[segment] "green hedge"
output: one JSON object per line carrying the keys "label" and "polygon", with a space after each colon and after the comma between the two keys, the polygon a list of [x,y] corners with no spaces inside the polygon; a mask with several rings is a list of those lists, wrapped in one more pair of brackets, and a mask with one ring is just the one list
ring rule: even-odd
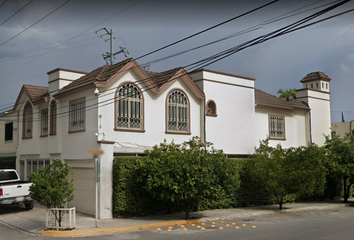
{"label": "green hedge", "polygon": [[[138,181],[139,177],[144,169],[142,169],[142,161],[146,158],[142,157],[118,157],[114,159],[113,168],[113,217],[124,216],[139,216],[159,214],[167,214],[177,212],[182,212],[184,209],[184,203],[178,202],[164,202],[160,200],[154,199],[148,191],[144,190],[143,183]],[[254,160],[226,159],[226,161],[221,161],[225,165],[216,167],[218,170],[219,181],[226,181],[224,185],[225,188],[222,194],[215,196],[213,200],[207,199],[202,199],[192,205],[192,211],[200,211],[210,209],[217,209],[272,204],[276,203],[275,198],[265,191],[261,182],[255,180],[250,177],[250,171]],[[340,186],[341,182],[333,175],[329,174],[327,177],[327,185],[323,195],[311,196],[286,196],[285,202],[317,200],[328,198],[336,198],[340,196]],[[234,182],[230,183],[224,172],[231,172],[233,171],[237,172],[239,176],[236,180],[232,178]]]}
{"label": "green hedge", "polygon": [[[184,203],[174,202],[165,202],[153,198],[151,194],[145,190],[142,185],[144,183],[138,181],[141,171],[143,171],[141,161],[144,161],[144,157],[118,157],[114,159],[113,166],[113,217],[126,216],[139,216],[157,214],[165,214],[177,212],[182,212],[184,209]],[[212,200],[203,199],[192,206],[192,211],[199,211],[209,209],[226,208],[237,207],[237,191],[239,187],[239,181],[231,182],[227,182],[229,178],[222,169],[229,168],[228,174],[238,172],[239,165],[237,160],[231,159],[226,159],[223,166],[217,167],[218,171],[219,181],[225,183],[225,188],[223,192]]]}

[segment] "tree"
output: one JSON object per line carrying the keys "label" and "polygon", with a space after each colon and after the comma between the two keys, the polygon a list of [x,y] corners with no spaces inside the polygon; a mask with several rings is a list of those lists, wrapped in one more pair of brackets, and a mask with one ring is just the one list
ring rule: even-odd
{"label": "tree", "polygon": [[[60,160],[54,160],[53,163],[47,165],[43,168],[39,168],[38,173],[33,172],[29,174],[29,180],[33,182],[33,184],[30,188],[30,197],[37,201],[40,204],[48,208],[64,208],[66,204],[74,199],[74,191],[73,180],[68,179],[68,177],[71,172],[71,168],[65,163],[65,164]],[[52,211],[55,216],[56,221],[57,221],[61,227],[61,224],[62,213],[56,211]]]}
{"label": "tree", "polygon": [[295,96],[296,96],[296,91],[294,87],[294,89],[288,88],[290,89],[282,90],[284,89],[279,89],[277,93],[280,94],[279,97],[279,98],[284,99],[289,99]]}
{"label": "tree", "polygon": [[326,170],[324,166],[324,155],[322,149],[315,145],[311,145],[307,147],[290,148],[285,150],[279,145],[275,148],[270,147],[268,140],[264,140],[256,150],[254,162],[251,171],[252,176],[260,181],[264,187],[266,191],[273,195],[279,205],[279,209],[281,209],[284,201],[284,197],[289,194],[310,194],[320,193],[324,191],[326,175]]}
{"label": "tree", "polygon": [[142,161],[144,171],[141,175],[141,181],[146,189],[151,193],[153,197],[162,200],[176,203],[184,203],[185,207],[185,218],[189,220],[189,214],[192,204],[205,199],[214,199],[219,196],[226,195],[231,189],[236,189],[238,184],[238,173],[236,168],[228,165],[227,160],[222,151],[217,151],[212,148],[210,143],[203,144],[197,136],[191,140],[180,144],[171,143],[167,145],[166,140],[158,146],[154,146],[153,150],[147,152],[147,157],[145,161]]}
{"label": "tree", "polygon": [[348,134],[342,138],[336,135],[332,136],[333,137],[326,136],[325,148],[327,152],[329,159],[329,171],[333,174],[337,175],[342,181],[343,192],[344,202],[348,202],[348,198],[350,197],[351,188],[354,182],[354,136]]}

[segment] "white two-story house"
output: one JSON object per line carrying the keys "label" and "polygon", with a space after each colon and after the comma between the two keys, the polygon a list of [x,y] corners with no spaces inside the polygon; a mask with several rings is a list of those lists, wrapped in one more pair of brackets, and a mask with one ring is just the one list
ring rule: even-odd
{"label": "white two-story house", "polygon": [[[14,109],[19,121],[18,130],[20,135],[17,151],[17,168],[23,178],[54,159],[60,159],[72,166],[75,189],[75,198],[69,205],[92,215],[95,211],[94,159],[88,150],[95,149],[105,152],[100,158],[100,175],[98,203],[99,208],[98,217],[102,219],[112,217],[112,164],[114,156],[131,155],[138,155],[164,141],[180,143],[188,140],[193,136],[198,136],[204,141],[212,142],[217,149],[222,149],[230,157],[239,158],[251,156],[261,140],[269,137],[272,147],[279,143],[286,147],[306,145],[311,141],[323,145],[322,134],[330,134],[329,89],[306,88],[299,90],[299,96],[306,104],[297,100],[283,100],[254,88],[255,79],[207,70],[202,70],[188,74],[182,67],[158,73],[143,70],[135,60],[130,58],[111,66],[105,65],[89,73],[59,68],[48,73],[49,78],[48,87],[24,85],[18,97]],[[331,79],[311,78],[306,77],[302,80],[307,83],[328,83]],[[315,100],[315,108],[310,107]],[[317,124],[319,117],[322,124]]]}

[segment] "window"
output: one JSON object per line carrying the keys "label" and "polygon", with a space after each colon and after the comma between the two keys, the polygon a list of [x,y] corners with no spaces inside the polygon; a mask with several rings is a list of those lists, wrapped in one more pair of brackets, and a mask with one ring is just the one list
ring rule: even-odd
{"label": "window", "polygon": [[21,159],[20,162],[20,171],[18,172],[21,180],[28,180],[28,175],[33,172],[37,174],[39,169],[44,167],[49,164],[50,164],[50,160],[43,160],[31,159],[25,160]]}
{"label": "window", "polygon": [[322,88],[324,88],[324,83],[322,81]]}
{"label": "window", "polygon": [[284,139],[285,141],[285,118],[284,116],[280,116],[270,115],[269,118],[269,135],[270,139]]}
{"label": "window", "polygon": [[133,84],[129,83],[130,84],[125,84],[120,87],[117,92],[116,99],[116,129],[121,130],[119,129],[143,130],[143,97],[141,92],[138,87]]}
{"label": "window", "polygon": [[33,115],[33,111],[31,103],[27,103],[24,108],[23,115],[23,137],[24,139],[28,138],[32,138],[32,133]]}
{"label": "window", "polygon": [[5,141],[12,141],[13,139],[13,122],[7,122],[9,123],[5,123]]}
{"label": "window", "polygon": [[332,137],[336,136],[336,131],[332,131],[331,134]]}
{"label": "window", "polygon": [[311,84],[311,88],[313,89],[313,84]]}
{"label": "window", "polygon": [[85,131],[85,98],[79,98],[81,99],[74,100],[69,102],[69,113],[70,111],[69,118],[69,132]]}
{"label": "window", "polygon": [[57,111],[56,101],[53,100],[51,103],[50,108],[50,135],[56,135],[56,131]]}
{"label": "window", "polygon": [[187,98],[185,93],[180,90],[174,90],[168,95],[167,102],[167,132],[176,132],[189,133],[190,129],[189,124],[189,102]]}
{"label": "window", "polygon": [[207,103],[206,115],[209,116],[215,116],[216,118],[217,114],[216,105],[214,101],[213,100],[209,100]]}
{"label": "window", "polygon": [[48,109],[43,109],[41,112],[41,136],[47,136],[48,134]]}
{"label": "window", "polygon": [[316,84],[316,88],[318,89],[319,88],[319,84],[317,82]]}
{"label": "window", "polygon": [[328,89],[328,83],[326,83],[326,89]]}

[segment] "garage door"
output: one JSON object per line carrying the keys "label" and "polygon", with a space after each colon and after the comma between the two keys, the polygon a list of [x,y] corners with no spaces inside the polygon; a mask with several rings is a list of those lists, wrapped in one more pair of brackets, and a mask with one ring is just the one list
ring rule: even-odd
{"label": "garage door", "polygon": [[74,174],[70,176],[73,180],[75,192],[74,190],[74,200],[69,203],[69,207],[76,207],[76,211],[83,212],[91,215],[95,215],[95,191],[94,172],[94,168],[72,168],[73,173]]}

